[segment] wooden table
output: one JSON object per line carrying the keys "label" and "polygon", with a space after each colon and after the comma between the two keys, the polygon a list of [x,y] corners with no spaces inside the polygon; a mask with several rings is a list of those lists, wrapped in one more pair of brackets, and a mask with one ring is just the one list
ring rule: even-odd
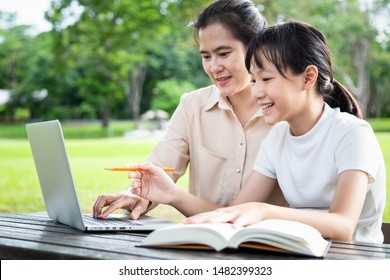
{"label": "wooden table", "polygon": [[[304,259],[304,257],[286,254],[271,253],[247,250],[227,251],[222,252],[143,248],[138,246],[148,233],[141,233],[118,232],[110,233],[86,233],[54,222],[47,217],[46,213],[33,213],[29,214],[0,214],[0,259],[36,260],[49,259],[69,259],[73,260],[80,259],[126,260],[130,259],[145,260],[206,260],[210,259],[217,260],[275,260]],[[390,259],[390,244],[381,245],[334,241],[325,259],[330,260],[366,260],[373,259],[377,260]]]}

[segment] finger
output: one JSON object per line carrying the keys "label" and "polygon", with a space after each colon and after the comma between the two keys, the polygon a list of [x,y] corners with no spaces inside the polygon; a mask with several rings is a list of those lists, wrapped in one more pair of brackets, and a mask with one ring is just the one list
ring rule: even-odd
{"label": "finger", "polygon": [[133,210],[131,211],[130,216],[131,219],[135,220],[139,218],[139,216],[147,210],[147,207],[149,203],[147,200],[139,200],[135,205]]}
{"label": "finger", "polygon": [[103,207],[106,206],[106,205],[108,198],[106,195],[100,195],[95,202],[93,208],[93,216],[96,218],[101,212]]}
{"label": "finger", "polygon": [[137,180],[134,180],[130,187],[131,188],[130,191],[134,194],[138,196],[141,196],[141,181]]}
{"label": "finger", "polygon": [[96,218],[102,219],[106,219],[108,215],[112,213],[112,212],[116,210],[116,209],[111,206],[108,207],[97,216]]}
{"label": "finger", "polygon": [[190,217],[184,220],[183,223],[224,223],[232,221],[235,217],[234,213],[230,211],[220,210],[218,208],[218,210],[207,212]]}
{"label": "finger", "polygon": [[132,193],[133,194],[141,197],[141,189],[139,188],[133,187],[131,191]]}
{"label": "finger", "polygon": [[93,206],[93,217],[96,218],[99,214],[99,210],[98,205],[100,197],[100,195],[95,202]]}
{"label": "finger", "polygon": [[188,217],[182,221],[182,223],[187,224],[192,224],[203,223],[205,218],[205,215],[210,215],[208,214],[212,212],[204,212],[206,213],[199,214],[189,217]]}
{"label": "finger", "polygon": [[143,175],[142,172],[138,171],[132,171],[128,173],[128,178],[130,179],[134,179],[141,180]]}
{"label": "finger", "polygon": [[260,221],[261,219],[258,217],[254,217],[248,214],[249,215],[237,215],[237,216],[233,222],[233,227],[236,228],[241,228],[255,223]]}
{"label": "finger", "polygon": [[234,213],[230,211],[215,211],[210,217],[206,218],[206,222],[211,223],[227,223],[232,221],[236,218]]}
{"label": "finger", "polygon": [[129,191],[131,192],[131,190],[133,187],[133,185],[134,181],[129,185],[128,190]]}
{"label": "finger", "polygon": [[233,227],[237,229],[239,229],[244,227],[250,224],[251,224],[248,220],[248,219],[241,215],[242,216],[238,216],[233,222]]}
{"label": "finger", "polygon": [[139,208],[138,206],[137,208],[133,209],[130,213],[130,219],[133,220],[137,220],[141,214],[142,213],[140,209]]}
{"label": "finger", "polygon": [[142,198],[147,199],[148,199],[148,197],[149,189],[142,186],[142,181],[138,180],[134,180],[132,184],[132,188],[131,192],[136,195]]}
{"label": "finger", "polygon": [[107,218],[107,216],[116,210],[121,208],[123,205],[116,202],[115,202],[111,204],[108,207],[98,215],[97,218],[103,219]]}

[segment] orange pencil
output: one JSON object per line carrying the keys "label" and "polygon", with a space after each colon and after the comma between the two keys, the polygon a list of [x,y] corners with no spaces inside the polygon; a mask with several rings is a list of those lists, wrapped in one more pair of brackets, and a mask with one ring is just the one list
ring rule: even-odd
{"label": "orange pencil", "polygon": [[[114,171],[141,171],[143,170],[139,168],[125,167],[115,167],[111,168],[105,168],[105,170]],[[164,168],[162,169],[166,172],[171,172],[175,171],[175,168]]]}

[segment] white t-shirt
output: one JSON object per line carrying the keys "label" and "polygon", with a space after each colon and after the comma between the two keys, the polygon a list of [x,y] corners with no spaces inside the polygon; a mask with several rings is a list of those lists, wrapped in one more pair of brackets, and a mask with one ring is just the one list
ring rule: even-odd
{"label": "white t-shirt", "polygon": [[254,166],[254,170],[268,177],[277,179],[285,198],[292,208],[307,208],[328,211],[337,186],[338,175],[347,170],[361,170],[367,173],[369,177],[369,182],[365,201],[353,239],[357,241],[383,243],[383,235],[381,231],[382,217],[386,200],[386,176],[383,156],[379,145],[370,125],[365,121],[357,118],[350,114],[340,112],[339,108],[332,108],[325,103],[325,109],[318,123],[306,134],[296,137],[291,135],[288,122],[280,122],[273,127],[267,137],[262,143],[259,153]]}

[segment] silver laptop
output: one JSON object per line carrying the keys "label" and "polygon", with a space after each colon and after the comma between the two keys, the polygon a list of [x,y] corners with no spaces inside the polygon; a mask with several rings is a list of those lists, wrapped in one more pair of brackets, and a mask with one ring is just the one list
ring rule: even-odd
{"label": "silver laptop", "polygon": [[57,222],[68,225],[83,231],[152,231],[161,227],[174,224],[173,222],[166,220],[145,215],[141,216],[138,220],[129,220],[127,215],[110,215],[106,220],[94,219],[91,214],[82,214],[65,146],[65,142],[60,122],[57,120],[33,123],[25,125],[34,160],[44,200],[49,217]]}

